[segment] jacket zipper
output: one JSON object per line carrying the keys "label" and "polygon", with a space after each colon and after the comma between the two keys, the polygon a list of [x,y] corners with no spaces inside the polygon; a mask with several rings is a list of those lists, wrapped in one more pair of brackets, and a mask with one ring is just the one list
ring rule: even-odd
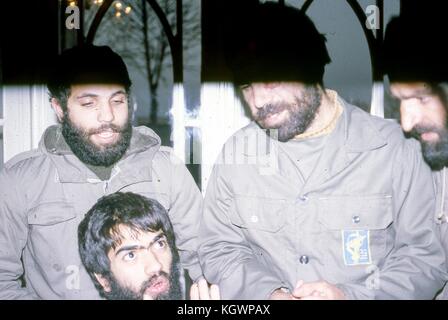
{"label": "jacket zipper", "polygon": [[106,195],[108,190],[109,184],[109,180],[106,180],[104,183],[103,191],[103,195]]}

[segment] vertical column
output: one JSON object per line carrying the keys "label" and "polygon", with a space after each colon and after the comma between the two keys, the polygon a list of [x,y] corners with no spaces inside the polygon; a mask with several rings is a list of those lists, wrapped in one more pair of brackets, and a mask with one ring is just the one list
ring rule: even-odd
{"label": "vertical column", "polygon": [[203,83],[201,90],[201,105],[200,112],[202,140],[202,150],[201,183],[202,191],[205,192],[208,180],[215,162],[224,144],[232,134],[249,123],[250,119],[246,115],[243,107],[239,100],[236,96],[232,85],[226,82],[219,82],[215,83]]}
{"label": "vertical column", "polygon": [[3,89],[3,109],[4,118],[3,122],[4,156],[4,161],[6,162],[18,153],[30,150],[37,147],[41,136],[47,126],[56,122],[55,116],[49,104],[46,87],[42,85],[31,86],[27,85],[19,86],[5,86]]}

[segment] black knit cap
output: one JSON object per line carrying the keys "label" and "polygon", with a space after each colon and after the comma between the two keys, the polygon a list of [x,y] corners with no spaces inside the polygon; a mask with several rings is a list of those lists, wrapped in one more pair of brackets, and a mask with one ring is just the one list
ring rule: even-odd
{"label": "black knit cap", "polygon": [[444,82],[448,81],[448,52],[446,44],[446,37],[448,33],[448,28],[443,25],[447,22],[435,18],[429,19],[423,15],[407,15],[393,18],[387,26],[384,42],[383,55],[384,68],[385,72],[393,82]]}
{"label": "black knit cap", "polygon": [[55,62],[51,75],[48,82],[48,88],[52,93],[62,87],[69,87],[73,84],[119,84],[123,85],[128,89],[131,85],[131,81],[125,64],[121,57],[108,46],[103,46],[86,45],[82,46],[77,46],[64,51]]}
{"label": "black knit cap", "polygon": [[241,15],[232,22],[232,26],[227,36],[227,44],[226,57],[227,63],[234,76],[234,82],[238,85],[255,82],[284,81],[298,81],[306,83],[322,83],[325,65],[331,61],[325,44],[326,40],[324,36],[320,34],[311,20],[298,9],[272,2],[261,4],[256,3],[243,9]]}

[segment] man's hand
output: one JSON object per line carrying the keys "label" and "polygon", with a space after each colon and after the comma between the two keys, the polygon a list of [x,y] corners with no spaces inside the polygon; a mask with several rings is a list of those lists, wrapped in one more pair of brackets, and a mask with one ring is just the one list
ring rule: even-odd
{"label": "man's hand", "polygon": [[193,300],[220,300],[220,293],[218,285],[213,284],[209,286],[208,282],[203,278],[202,278],[196,282],[191,286],[190,291],[190,299]]}
{"label": "man's hand", "polygon": [[342,300],[346,299],[345,295],[340,289],[333,285],[325,281],[319,281],[315,282],[305,283],[301,280],[299,280],[292,294],[295,298],[303,300]]}
{"label": "man's hand", "polygon": [[291,294],[291,293],[284,289],[276,289],[276,290],[272,292],[269,299],[272,300],[295,300],[295,299]]}

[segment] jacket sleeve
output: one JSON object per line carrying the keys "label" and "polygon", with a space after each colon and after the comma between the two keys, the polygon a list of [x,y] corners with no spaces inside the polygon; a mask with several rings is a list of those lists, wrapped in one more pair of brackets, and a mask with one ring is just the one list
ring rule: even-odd
{"label": "jacket sleeve", "polygon": [[370,279],[370,291],[368,285],[360,285],[348,284],[340,286],[349,298],[356,299],[370,298],[381,299],[433,299],[436,293],[443,285],[447,278],[444,252],[438,236],[434,219],[435,201],[435,191],[433,186],[430,168],[425,164],[416,141],[406,141],[404,145],[397,150],[393,161],[393,200],[395,239],[394,246],[384,265],[379,269],[373,271]]}
{"label": "jacket sleeve", "polygon": [[19,278],[23,275],[24,271],[21,259],[21,254],[27,241],[28,227],[24,205],[26,204],[14,178],[5,168],[0,174],[0,300],[7,299],[38,299],[38,297],[31,293],[26,288],[22,288]]}
{"label": "jacket sleeve", "polygon": [[195,282],[203,275],[197,252],[198,248],[198,239],[197,239],[199,224],[202,214],[203,197],[190,173],[181,160],[177,158],[171,153],[171,159],[170,160],[173,164],[173,171],[171,177],[171,207],[169,211],[169,215],[175,232],[176,240],[176,246],[178,249],[182,266],[187,269],[190,277]]}
{"label": "jacket sleeve", "polygon": [[270,295],[275,289],[288,286],[284,283],[270,270],[258,261],[254,253],[248,244],[240,229],[230,222],[229,215],[234,214],[233,195],[230,187],[221,173],[219,164],[215,166],[208,183],[204,204],[204,215],[201,222],[199,256],[206,279],[211,283],[219,284],[222,299],[241,299],[245,300],[256,299],[268,299]]}

